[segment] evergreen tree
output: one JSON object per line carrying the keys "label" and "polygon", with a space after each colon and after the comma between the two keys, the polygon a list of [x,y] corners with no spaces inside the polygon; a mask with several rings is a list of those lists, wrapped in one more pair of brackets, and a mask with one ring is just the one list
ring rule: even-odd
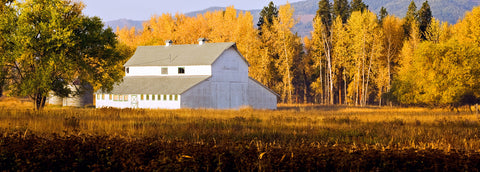
{"label": "evergreen tree", "polygon": [[432,20],[432,13],[429,3],[428,5],[428,1],[425,1],[422,5],[421,9],[418,12],[419,30],[420,28],[421,36],[422,40],[426,40],[426,38],[425,33],[428,27]]}
{"label": "evergreen tree", "polygon": [[356,11],[360,11],[362,12],[367,9],[368,9],[368,6],[361,0],[352,0],[351,3],[351,10],[352,12]]}
{"label": "evergreen tree", "polygon": [[276,6],[274,5],[273,1],[270,1],[269,5],[263,8],[261,12],[260,11],[260,16],[259,20],[257,24],[259,32],[259,35],[262,35],[262,26],[263,28],[265,24],[268,26],[270,26],[273,22],[274,19],[278,17],[278,10]]}
{"label": "evergreen tree", "polygon": [[412,24],[414,22],[418,22],[418,15],[416,11],[417,11],[417,7],[414,1],[412,0],[409,6],[404,19],[405,21],[403,28],[404,26],[405,35],[410,35]]}
{"label": "evergreen tree", "polygon": [[385,17],[388,16],[388,12],[387,12],[386,8],[385,8],[382,6],[379,13],[379,23],[382,24]]}
{"label": "evergreen tree", "polygon": [[327,27],[331,26],[332,22],[332,15],[331,17],[332,8],[330,3],[329,0],[320,0],[319,4],[319,8],[317,11],[317,12],[316,16],[320,18],[323,24],[327,26]]}
{"label": "evergreen tree", "polygon": [[346,23],[348,19],[350,14],[349,12],[350,8],[349,4],[347,0],[334,0],[333,10],[334,18],[340,17],[341,18],[343,23]]}

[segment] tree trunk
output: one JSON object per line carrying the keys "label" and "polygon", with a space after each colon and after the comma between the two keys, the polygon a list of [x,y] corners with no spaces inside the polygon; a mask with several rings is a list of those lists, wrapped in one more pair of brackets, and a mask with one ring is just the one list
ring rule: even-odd
{"label": "tree trunk", "polygon": [[345,69],[344,67],[342,74],[343,72],[344,87],[344,102],[345,100],[344,104],[347,104],[347,85],[346,81],[347,83],[346,78]]}
{"label": "tree trunk", "polygon": [[37,110],[42,110],[44,108],[46,101],[46,96],[43,95],[39,93],[36,93],[35,95],[34,102],[36,111]]}

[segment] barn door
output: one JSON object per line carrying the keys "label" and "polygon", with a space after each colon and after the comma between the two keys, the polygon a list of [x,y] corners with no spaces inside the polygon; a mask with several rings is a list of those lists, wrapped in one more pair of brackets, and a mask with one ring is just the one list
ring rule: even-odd
{"label": "barn door", "polygon": [[230,86],[230,100],[231,98],[230,104],[230,108],[239,108],[243,105],[245,104],[246,94],[245,90],[244,89],[244,84],[240,83],[231,83]]}
{"label": "barn door", "polygon": [[216,84],[217,88],[217,93],[216,97],[217,101],[217,108],[221,109],[225,109],[230,108],[230,84],[228,83],[223,82],[219,82]]}
{"label": "barn door", "polygon": [[131,95],[131,108],[138,108],[138,100],[137,95]]}

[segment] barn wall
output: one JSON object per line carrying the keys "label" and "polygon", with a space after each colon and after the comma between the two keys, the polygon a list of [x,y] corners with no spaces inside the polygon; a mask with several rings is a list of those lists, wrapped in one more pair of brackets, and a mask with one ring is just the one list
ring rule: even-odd
{"label": "barn wall", "polygon": [[248,65],[243,59],[239,53],[232,47],[223,52],[223,53],[212,65],[212,76],[210,85],[214,93],[212,94],[215,104],[214,108],[223,109],[237,109],[243,106],[248,105],[247,93],[248,83]]}
{"label": "barn wall", "polygon": [[226,50],[212,65],[212,81],[217,82],[235,82],[248,83],[248,66],[237,51],[233,47]]}
{"label": "barn wall", "polygon": [[79,107],[84,107],[88,105],[92,105],[93,103],[93,92],[89,86],[86,86],[86,89],[84,89],[77,85],[76,87],[72,85],[68,85],[68,88],[73,91],[75,91],[77,88],[80,89],[81,94],[79,95],[71,95],[68,97],[63,98],[63,101],[62,106]]}
{"label": "barn wall", "polygon": [[182,95],[181,107],[184,108],[216,108],[216,94],[215,90],[212,86],[212,82],[208,79],[198,84],[184,93]]}
{"label": "barn wall", "polygon": [[[48,96],[46,104],[51,105],[65,106],[76,107],[84,107],[89,105],[93,105],[93,92],[91,87],[89,86],[85,86],[86,89],[84,89],[79,86],[76,86],[80,89],[82,89],[82,94],[78,95],[70,95],[69,97],[65,97],[63,98],[55,95],[54,91],[49,92],[49,96]],[[76,91],[77,88],[72,85],[68,85],[67,87],[72,91]]]}
{"label": "barn wall", "polygon": [[[179,74],[182,75],[211,75],[211,67],[208,65],[199,65],[197,66],[163,66],[168,68],[168,77],[169,76],[178,76],[178,68],[181,67],[185,67],[185,74]],[[126,76],[167,76],[167,75],[162,75],[161,72],[162,67],[142,66],[139,67],[137,66],[133,67],[128,67],[128,74],[125,70]]]}
{"label": "barn wall", "polygon": [[258,83],[250,79],[249,78],[248,87],[248,101],[250,106],[255,109],[277,109],[277,96],[264,87]]}
{"label": "barn wall", "polygon": [[49,105],[53,105],[62,106],[63,102],[63,98],[55,95],[56,94],[52,91],[50,91],[49,94],[48,99],[47,97],[46,104]]}
{"label": "barn wall", "polygon": [[[96,108],[104,108],[108,107],[121,108],[134,108],[157,109],[180,109],[181,96],[177,94],[177,100],[175,100],[175,95],[172,95],[172,100],[170,100],[170,95],[166,95],[168,99],[164,99],[164,95],[160,95],[160,100],[158,95],[148,95],[148,101],[145,93],[142,100],[142,94],[119,95],[101,94],[97,94],[96,99]],[[126,95],[126,100],[125,98]]]}

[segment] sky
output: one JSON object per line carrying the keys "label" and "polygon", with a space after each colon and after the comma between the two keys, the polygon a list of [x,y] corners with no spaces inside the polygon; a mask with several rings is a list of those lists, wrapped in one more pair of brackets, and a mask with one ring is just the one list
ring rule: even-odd
{"label": "sky", "polygon": [[[156,14],[160,15],[164,13],[169,13],[174,14],[178,12],[181,13],[186,13],[194,11],[201,10],[211,7],[220,7],[233,6],[237,9],[247,10],[256,9],[261,9],[268,4],[271,0],[127,0],[81,0],[86,6],[82,12],[88,16],[97,16],[103,19],[103,21],[110,21],[120,19],[143,20],[147,20]],[[279,5],[286,4],[287,0],[273,0],[274,4]],[[290,3],[301,1],[302,0],[289,0]]]}

